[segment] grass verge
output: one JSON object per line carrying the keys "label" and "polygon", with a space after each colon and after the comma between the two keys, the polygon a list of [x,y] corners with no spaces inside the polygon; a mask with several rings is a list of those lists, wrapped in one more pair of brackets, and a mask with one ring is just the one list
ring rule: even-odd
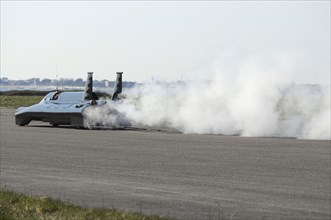
{"label": "grass verge", "polygon": [[10,90],[8,91],[0,91],[0,95],[9,96],[44,96],[51,91],[44,91],[28,90]]}
{"label": "grass verge", "polygon": [[16,108],[20,106],[31,106],[31,105],[39,103],[43,97],[44,96],[14,96],[4,95],[0,95],[0,107],[9,107]]}
{"label": "grass verge", "polygon": [[44,219],[69,220],[132,220],[170,220],[167,218],[156,216],[146,216],[139,213],[132,213],[124,212],[113,209],[96,208],[92,209],[85,208],[62,202],[59,200],[54,200],[48,197],[42,197],[28,196],[21,194],[4,190],[0,190],[0,219],[5,220],[17,220],[21,219],[32,220]]}

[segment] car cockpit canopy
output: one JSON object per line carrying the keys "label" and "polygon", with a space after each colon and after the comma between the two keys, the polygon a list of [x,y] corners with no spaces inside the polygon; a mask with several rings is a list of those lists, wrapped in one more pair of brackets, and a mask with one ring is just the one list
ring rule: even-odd
{"label": "car cockpit canopy", "polygon": [[[59,104],[75,104],[80,103],[84,101],[83,99],[84,93],[82,92],[60,92],[56,91],[58,92],[51,92],[46,95],[43,99],[42,102],[46,101],[53,102]],[[92,93],[92,100],[98,100],[98,96],[94,93]]]}

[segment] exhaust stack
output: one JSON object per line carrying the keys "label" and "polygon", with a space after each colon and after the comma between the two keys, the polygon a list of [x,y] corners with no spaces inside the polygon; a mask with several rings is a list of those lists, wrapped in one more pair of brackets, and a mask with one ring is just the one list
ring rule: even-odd
{"label": "exhaust stack", "polygon": [[112,96],[112,100],[114,100],[118,99],[118,95],[122,92],[122,76],[123,72],[116,72],[117,76],[116,81],[114,87],[114,91]]}
{"label": "exhaust stack", "polygon": [[93,72],[89,72],[86,74],[88,74],[86,82],[85,87],[84,93],[83,100],[92,100],[92,96],[93,84]]}

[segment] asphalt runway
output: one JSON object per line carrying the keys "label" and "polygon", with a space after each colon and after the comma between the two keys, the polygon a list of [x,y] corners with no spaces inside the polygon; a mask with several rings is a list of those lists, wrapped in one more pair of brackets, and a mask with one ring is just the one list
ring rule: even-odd
{"label": "asphalt runway", "polygon": [[330,219],[331,175],[330,141],[302,140],[283,138],[254,138],[214,135],[184,135],[177,132],[139,129],[123,130],[87,130],[67,128],[55,128],[43,123],[36,123],[26,127],[16,126],[14,122],[14,109],[1,108],[1,162],[0,173],[1,187],[29,194],[44,196],[46,195],[83,206],[113,208],[149,214],[155,214],[183,219],[215,220],[222,219]]}

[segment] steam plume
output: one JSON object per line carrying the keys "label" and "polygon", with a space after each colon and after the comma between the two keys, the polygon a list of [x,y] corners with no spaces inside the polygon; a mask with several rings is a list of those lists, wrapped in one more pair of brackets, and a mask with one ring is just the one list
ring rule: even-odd
{"label": "steam plume", "polygon": [[258,79],[252,84],[248,81],[240,81],[230,86],[222,81],[216,80],[199,85],[192,83],[184,86],[177,84],[150,84],[127,91],[127,99],[122,104],[116,107],[122,112],[134,123],[141,126],[164,126],[176,129],[184,133],[207,134],[217,134],[251,136],[264,136],[293,137],[313,139],[330,139],[330,90],[328,86],[323,87],[303,85],[274,85],[271,81],[267,82],[263,79]]}
{"label": "steam plume", "polygon": [[[330,139],[330,84],[323,85],[313,84],[296,84],[290,81],[290,73],[294,68],[288,68],[288,58],[284,65],[268,66],[262,66],[254,59],[244,60],[237,66],[233,64],[218,64],[219,70],[207,81],[199,81],[168,83],[156,82],[146,83],[141,86],[123,91],[126,97],[121,104],[111,106],[126,116],[134,125],[145,126],[163,126],[175,129],[184,133],[205,134],[214,134],[252,136],[292,137],[308,139]],[[262,62],[269,64],[273,62]]]}

